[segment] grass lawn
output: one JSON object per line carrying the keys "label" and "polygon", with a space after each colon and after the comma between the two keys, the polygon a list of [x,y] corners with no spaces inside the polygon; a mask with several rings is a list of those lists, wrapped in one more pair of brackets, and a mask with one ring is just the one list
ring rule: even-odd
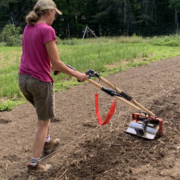
{"label": "grass lawn", "polygon": [[[180,35],[172,35],[170,36],[157,37],[149,38],[144,38],[135,36],[131,37],[120,37],[92,39],[85,39],[59,40],[57,46],[59,52],[59,56],[62,61],[66,64],[68,64],[75,68],[79,71],[84,72],[89,69],[93,69],[99,72],[101,76],[105,77],[107,75],[116,73],[135,67],[157,61],[180,55],[179,47],[180,45]],[[12,47],[8,47],[4,45],[0,44],[0,64],[1,62],[0,71],[0,111],[11,110],[15,106],[26,101],[19,90],[18,81],[18,72],[22,50],[22,46]],[[55,81],[55,85],[54,87],[56,92],[67,88],[79,84],[76,79],[66,75],[62,74],[55,76],[51,73]]]}

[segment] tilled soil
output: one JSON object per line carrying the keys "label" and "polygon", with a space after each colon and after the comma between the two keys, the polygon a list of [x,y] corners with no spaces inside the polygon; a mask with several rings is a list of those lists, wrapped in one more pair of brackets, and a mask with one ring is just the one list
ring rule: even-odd
{"label": "tilled soil", "polygon": [[[150,110],[158,117],[163,119],[163,134],[161,138],[157,138],[150,140],[124,133],[127,128],[130,121],[130,117],[132,113],[137,111],[129,106],[118,100],[117,101],[116,110],[109,124],[103,126],[99,126],[95,112],[95,105],[94,94],[99,93],[99,111],[104,121],[109,110],[114,98],[101,91],[93,85],[89,83],[82,84],[62,92],[56,93],[56,117],[52,119],[51,128],[51,136],[61,138],[61,143],[54,153],[50,155],[41,157],[43,162],[53,164],[52,170],[48,174],[30,175],[27,172],[26,166],[30,159],[31,155],[31,148],[37,126],[37,119],[34,108],[28,103],[17,106],[12,112],[0,112],[0,130],[1,134],[0,159],[0,179],[19,180],[46,180],[102,180],[150,180],[154,179],[159,180],[180,180],[180,107],[180,90],[179,86],[180,66],[180,57],[173,58],[164,60],[128,70],[117,74],[106,77],[106,79],[120,89],[129,94],[137,101]],[[97,80],[102,86],[104,84]]]}

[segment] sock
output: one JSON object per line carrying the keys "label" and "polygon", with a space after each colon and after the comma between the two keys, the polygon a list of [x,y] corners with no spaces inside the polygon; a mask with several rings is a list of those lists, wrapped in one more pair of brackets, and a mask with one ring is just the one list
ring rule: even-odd
{"label": "sock", "polygon": [[37,165],[38,162],[40,158],[33,158],[32,156],[31,160],[30,165],[34,166]]}
{"label": "sock", "polygon": [[51,138],[50,135],[50,134],[46,137],[46,141],[44,142],[49,142]]}

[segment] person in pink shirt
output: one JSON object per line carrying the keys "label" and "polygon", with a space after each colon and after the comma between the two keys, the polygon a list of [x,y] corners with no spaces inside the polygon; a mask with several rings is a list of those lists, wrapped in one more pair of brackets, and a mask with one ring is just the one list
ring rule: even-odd
{"label": "person in pink shirt", "polygon": [[54,103],[53,78],[51,77],[50,70],[51,70],[67,74],[76,77],[79,81],[83,82],[87,80],[86,74],[73,70],[67,67],[59,58],[58,51],[56,45],[56,35],[54,30],[51,26],[55,18],[55,14],[63,14],[57,8],[55,3],[51,0],[38,0],[32,11],[26,16],[27,25],[24,30],[22,44],[22,52],[21,61],[19,69],[19,86],[21,91],[27,100],[35,107],[38,119],[38,128],[35,137],[33,145],[32,153],[32,157],[30,162],[27,166],[29,173],[34,173],[47,172],[52,166],[49,164],[45,164],[41,163],[40,158],[42,151],[46,154],[50,154],[59,143],[61,139],[52,139],[49,133],[50,119],[54,117]]}

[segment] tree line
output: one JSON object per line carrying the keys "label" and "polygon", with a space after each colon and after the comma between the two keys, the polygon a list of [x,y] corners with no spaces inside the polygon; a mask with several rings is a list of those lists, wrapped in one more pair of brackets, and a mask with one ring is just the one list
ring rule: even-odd
{"label": "tree line", "polygon": [[[87,24],[97,36],[119,36],[121,35],[130,36],[134,34],[141,36],[147,37],[151,36],[160,35],[172,34],[178,31],[178,21],[179,23],[178,15],[180,11],[180,0],[54,0],[58,8],[62,11],[63,15],[57,17],[52,26],[55,28],[56,34],[58,36],[61,38],[71,38],[73,37],[82,38]],[[37,0],[0,0],[0,33],[7,24],[13,24],[17,27],[22,27],[22,32],[26,24],[25,17],[29,11],[31,11]],[[92,36],[91,31],[87,31],[86,35]]]}

